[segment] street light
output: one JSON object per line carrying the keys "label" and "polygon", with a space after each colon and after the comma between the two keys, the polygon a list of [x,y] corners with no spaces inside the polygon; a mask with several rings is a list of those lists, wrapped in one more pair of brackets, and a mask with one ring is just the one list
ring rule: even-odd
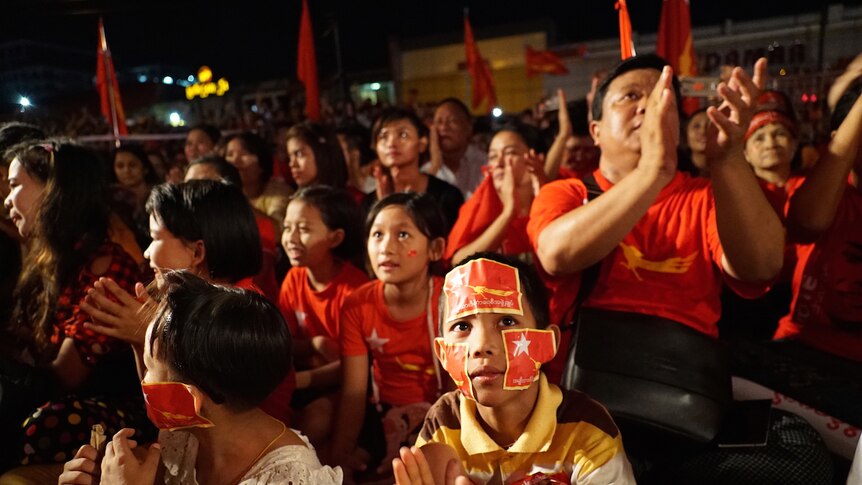
{"label": "street light", "polygon": [[499,107],[494,107],[492,111],[492,115],[496,118],[499,118],[503,113],[502,109]]}
{"label": "street light", "polygon": [[20,96],[18,102],[22,109],[22,111],[27,108],[31,106],[32,106],[31,102],[28,97],[24,96]]}

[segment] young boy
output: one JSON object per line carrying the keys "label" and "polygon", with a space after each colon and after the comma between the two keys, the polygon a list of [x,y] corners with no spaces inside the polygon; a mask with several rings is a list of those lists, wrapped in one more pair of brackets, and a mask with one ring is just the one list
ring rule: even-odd
{"label": "young boy", "polygon": [[548,305],[545,290],[534,269],[526,264],[493,253],[478,253],[468,258],[447,275],[441,300],[441,337],[435,340],[435,353],[458,387],[457,391],[447,393],[430,409],[415,447],[401,450],[401,458],[392,461],[398,485],[440,483],[472,483],[529,484],[535,483],[608,484],[634,483],[631,468],[626,458],[618,429],[605,408],[578,391],[563,391],[549,382],[541,371],[541,364],[554,358],[559,340],[559,327],[548,325]]}

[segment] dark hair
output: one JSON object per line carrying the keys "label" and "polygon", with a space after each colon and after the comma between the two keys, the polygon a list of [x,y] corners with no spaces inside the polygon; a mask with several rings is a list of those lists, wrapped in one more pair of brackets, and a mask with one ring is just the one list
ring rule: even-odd
{"label": "dark hair", "polygon": [[335,133],[344,137],[344,141],[349,150],[358,150],[360,154],[360,165],[364,166],[373,161],[377,157],[372,151],[370,145],[370,134],[368,129],[358,124],[352,124],[338,126]]}
{"label": "dark hair", "polygon": [[292,197],[291,201],[301,201],[315,207],[320,213],[324,224],[331,230],[336,230],[340,229],[344,231],[343,242],[331,250],[333,255],[338,258],[352,263],[359,268],[363,267],[364,255],[364,245],[362,237],[362,220],[361,211],[355,202],[346,191],[323,185],[315,185],[302,188]]}
{"label": "dark hair", "polygon": [[259,406],[285,378],[292,368],[292,339],[280,311],[265,297],[253,291],[213,285],[187,271],[172,271],[165,274],[164,292],[156,309],[150,340],[150,355],[167,363],[182,382],[197,386],[215,402],[235,411],[244,411]]}
{"label": "dark hair", "polygon": [[286,140],[298,139],[310,147],[314,155],[317,172],[317,176],[313,183],[327,185],[336,188],[345,188],[347,181],[347,166],[339,143],[333,131],[327,127],[314,122],[303,122],[290,128],[286,135]]}
{"label": "dark hair", "polygon": [[429,129],[416,114],[415,112],[409,109],[398,107],[392,107],[383,111],[373,124],[372,129],[372,139],[371,144],[372,148],[376,147],[380,131],[387,125],[396,121],[405,120],[409,121],[417,131],[419,138],[429,137]]}
{"label": "dark hair", "polygon": [[196,130],[201,131],[211,140],[214,146],[220,141],[221,137],[221,133],[219,129],[212,125],[206,124],[199,124],[194,126],[190,129],[188,133]]}
{"label": "dark hair", "polygon": [[[536,324],[536,328],[545,329],[550,322],[549,301],[546,287],[541,280],[535,267],[516,258],[492,252],[477,252],[465,258],[452,267],[454,269],[473,260],[484,258],[516,268],[518,272],[522,292],[531,308]],[[440,306],[440,332],[442,336],[442,327],[444,323],[443,306],[446,297],[445,293],[441,293],[439,302]]]}
{"label": "dark hair", "polygon": [[853,106],[862,93],[862,76],[852,82],[846,89],[837,101],[830,119],[830,130],[834,131],[838,129],[848,115]]}
{"label": "dark hair", "polygon": [[541,132],[537,127],[515,120],[511,120],[494,131],[492,138],[502,132],[510,132],[515,134],[520,137],[527,147],[534,150],[538,154],[542,154],[547,152],[548,148],[547,144]]}
{"label": "dark hair", "polygon": [[115,150],[111,159],[111,168],[110,173],[112,182],[117,182],[116,173],[114,167],[117,154],[122,152],[129,153],[139,160],[144,171],[144,181],[147,185],[152,186],[160,182],[159,178],[155,171],[143,146],[135,144],[130,144],[119,147]]}
{"label": "dark hair", "polygon": [[250,204],[238,186],[211,180],[193,180],[180,184],[162,184],[153,188],[146,205],[147,213],[155,217],[175,236],[187,242],[202,240],[205,246],[207,267],[212,279],[226,279],[232,282],[258,274],[262,264],[262,251],[258,227]]}
{"label": "dark hair", "polygon": [[[646,54],[632,57],[622,61],[613,68],[598,85],[592,104],[592,112],[593,120],[597,121],[601,120],[603,114],[602,109],[603,101],[609,86],[614,79],[630,71],[642,69],[652,69],[661,72],[665,66],[670,65],[665,59],[653,54]],[[673,90],[677,100],[677,106],[680,113],[680,119],[684,118],[681,109],[681,97],[680,84],[675,74],[673,75],[672,82]]]}
{"label": "dark hair", "polygon": [[0,164],[8,164],[12,156],[7,156],[6,151],[21,143],[44,139],[46,134],[38,127],[34,125],[18,122],[9,122],[0,124]]}
{"label": "dark hair", "polygon": [[457,98],[453,97],[449,97],[440,101],[434,110],[438,109],[445,104],[450,104],[454,105],[457,109],[463,113],[467,120],[469,124],[472,120],[472,115],[469,109],[464,102]]}
{"label": "dark hair", "polygon": [[268,144],[260,137],[250,132],[244,132],[233,136],[226,140],[225,147],[232,141],[236,139],[240,140],[246,150],[257,157],[261,170],[261,178],[262,183],[268,182],[272,175],[273,169],[273,158],[272,151]]}
{"label": "dark hair", "polygon": [[369,237],[372,225],[378,214],[384,209],[391,206],[400,206],[406,211],[422,234],[430,240],[447,237],[447,229],[444,218],[436,201],[433,197],[425,193],[405,192],[395,192],[376,202],[372,207],[366,219],[365,240]]}
{"label": "dark hair", "polygon": [[187,168],[187,170],[196,165],[207,165],[213,167],[218,174],[225,182],[242,187],[241,177],[237,168],[228,162],[221,156],[213,154],[209,154],[192,161]]}
{"label": "dark hair", "polygon": [[57,301],[62,288],[73,283],[81,268],[107,239],[109,212],[107,185],[102,163],[94,153],[80,146],[56,139],[15,146],[10,152],[21,164],[29,176],[46,185],[35,206],[30,245],[15,292],[14,323],[21,324],[34,331],[35,342],[43,351],[48,348]]}

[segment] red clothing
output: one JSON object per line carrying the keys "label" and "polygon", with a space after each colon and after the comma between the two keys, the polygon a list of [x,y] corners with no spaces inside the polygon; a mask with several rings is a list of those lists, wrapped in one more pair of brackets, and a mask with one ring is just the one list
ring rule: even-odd
{"label": "red clothing", "polygon": [[[818,349],[857,361],[862,361],[862,192],[848,184],[838,207],[832,226],[813,243],[796,245],[797,264],[792,283],[793,297],[789,314],[781,319],[775,338],[791,337]],[[789,187],[791,198],[801,184]]]}
{"label": "red clothing", "polygon": [[253,277],[253,281],[259,290],[263,294],[273,302],[277,301],[278,293],[278,286],[275,275],[275,264],[280,234],[277,233],[275,221],[261,212],[254,211],[255,219],[259,232],[263,254],[261,271]]}
{"label": "red clothing", "polygon": [[[133,295],[135,294],[134,286],[140,277],[138,265],[118,244],[106,240],[81,269],[76,280],[64,288],[60,294],[57,302],[51,342],[58,345],[66,338],[71,338],[84,363],[90,366],[95,365],[101,357],[109,352],[118,341],[113,338],[85,328],[84,323],[90,321],[92,317],[80,308],[80,304],[98,279],[102,277],[111,278],[123,289]],[[93,262],[102,257],[110,257],[110,265],[104,273],[96,275],[91,271]]]}
{"label": "red clothing", "polygon": [[352,264],[344,262],[342,268],[325,289],[316,292],[309,283],[307,267],[293,267],[287,274],[282,284],[278,300],[278,306],[290,328],[292,336],[297,339],[308,339],[321,335],[338,340],[340,331],[340,321],[346,297],[355,289],[368,282],[368,276]]}
{"label": "red clothing", "polygon": [[[486,229],[490,226],[503,210],[503,206],[494,187],[492,178],[487,174],[471,197],[460,208],[458,218],[449,235],[444,256],[445,260],[450,260],[457,251],[481,236]],[[506,255],[532,254],[533,250],[526,232],[528,217],[517,217],[508,225],[499,252]]]}
{"label": "red clothing", "polygon": [[430,322],[434,335],[429,335],[429,319],[426,311],[420,316],[404,321],[397,321],[392,318],[384,299],[383,282],[371,281],[355,290],[345,301],[341,334],[342,355],[346,357],[365,355],[371,350],[375,383],[379,387],[380,402],[396,406],[400,406],[422,402],[434,403],[438,395],[437,371],[431,341],[437,335],[439,312],[437,303],[442,290],[443,278],[434,277],[431,299],[432,314]]}
{"label": "red clothing", "polygon": [[[766,290],[765,285],[748,284],[723,275],[720,262],[723,252],[717,233],[714,203],[710,182],[678,172],[672,181],[664,188],[643,217],[606,258],[595,286],[585,302],[585,306],[654,315],[677,321],[712,336],[718,336],[717,322],[720,316],[722,279],[743,297],[757,297]],[[588,195],[584,185],[579,179],[565,179],[546,185],[533,203],[528,233],[535,248],[542,230],[555,219],[583,205]],[[552,301],[552,317],[559,317],[573,304],[579,285],[579,275],[569,275],[558,279]],[[604,192],[612,190],[613,186],[597,169],[593,175]]]}

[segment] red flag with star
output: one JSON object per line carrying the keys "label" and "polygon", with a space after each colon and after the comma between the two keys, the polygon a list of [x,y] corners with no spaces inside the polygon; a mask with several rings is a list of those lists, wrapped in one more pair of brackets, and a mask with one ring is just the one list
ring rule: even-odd
{"label": "red flag with star", "polygon": [[467,315],[481,313],[497,313],[523,315],[522,298],[518,268],[484,258],[478,258],[455,268],[446,275],[444,286],[445,299],[444,322],[452,321]]}
{"label": "red flag with star", "polygon": [[187,385],[177,382],[166,382],[162,383],[142,383],[142,390],[149,418],[158,429],[172,430],[191,427],[212,427],[213,423],[199,414],[194,395],[190,392]]}
{"label": "red flag with star", "polygon": [[512,329],[502,331],[504,343],[506,351],[507,367],[504,378],[503,388],[507,390],[521,390],[529,388],[538,378],[541,365],[552,360],[556,353],[556,337],[553,331],[549,330],[529,329]]}
{"label": "red flag with star", "polygon": [[437,355],[441,357],[441,362],[444,368],[451,377],[458,388],[465,397],[469,397],[475,399],[467,368],[467,361],[468,345],[465,343],[450,343],[439,337],[434,340],[437,347]]}

